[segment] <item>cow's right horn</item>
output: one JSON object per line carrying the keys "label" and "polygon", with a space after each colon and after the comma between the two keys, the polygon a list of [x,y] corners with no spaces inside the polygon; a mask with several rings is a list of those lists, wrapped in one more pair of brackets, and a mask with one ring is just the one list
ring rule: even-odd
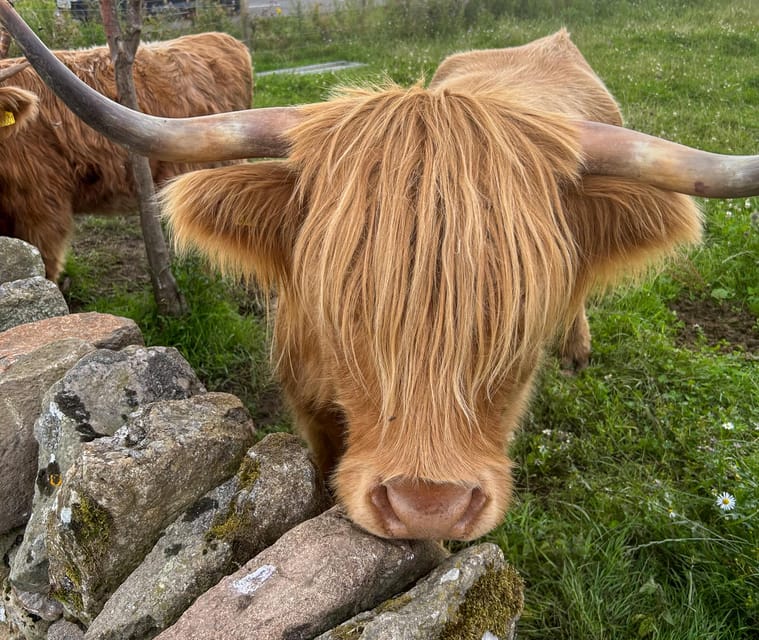
{"label": "cow's right horn", "polygon": [[290,107],[257,109],[190,118],[162,118],[136,112],[106,98],[84,83],[54,56],[21,18],[6,0],[0,0],[0,20],[15,39],[29,61],[43,80],[76,115],[94,129],[135,153],[167,161],[203,162],[258,157],[282,157],[287,154],[288,146],[283,133],[299,121],[298,108]]}

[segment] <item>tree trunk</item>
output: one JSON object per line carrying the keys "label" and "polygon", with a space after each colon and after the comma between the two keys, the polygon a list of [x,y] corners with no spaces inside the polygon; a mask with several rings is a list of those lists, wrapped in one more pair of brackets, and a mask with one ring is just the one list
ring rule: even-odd
{"label": "tree trunk", "polygon": [[[10,33],[6,30],[4,26],[0,26],[0,59],[3,59],[7,57],[8,52],[11,40],[12,39]],[[9,3],[13,8],[14,4],[14,0],[9,0]]]}
{"label": "tree trunk", "polygon": [[[186,311],[186,304],[171,271],[169,251],[164,237],[154,196],[154,186],[149,162],[146,157],[130,153],[129,158],[139,202],[141,227],[157,306],[161,315],[180,316]],[[134,59],[140,40],[142,23],[141,16],[141,0],[127,0],[125,28],[122,32],[118,16],[117,0],[100,0],[100,9],[114,68],[118,101],[131,109],[139,110],[132,72]]]}

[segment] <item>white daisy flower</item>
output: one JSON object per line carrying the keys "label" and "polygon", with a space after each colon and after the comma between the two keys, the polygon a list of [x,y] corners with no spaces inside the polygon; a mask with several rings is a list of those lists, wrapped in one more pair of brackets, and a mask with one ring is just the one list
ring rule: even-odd
{"label": "white daisy flower", "polygon": [[733,422],[726,422],[722,424],[722,428],[726,430],[734,430],[735,426]]}
{"label": "white daisy flower", "polygon": [[724,511],[730,511],[735,508],[736,502],[735,497],[731,494],[727,492],[722,492],[717,496],[715,505]]}

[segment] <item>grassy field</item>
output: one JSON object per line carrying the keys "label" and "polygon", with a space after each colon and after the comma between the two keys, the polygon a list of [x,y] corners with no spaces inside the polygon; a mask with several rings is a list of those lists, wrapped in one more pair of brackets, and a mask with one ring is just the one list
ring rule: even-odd
{"label": "grassy field", "polygon": [[[605,296],[589,310],[595,347],[591,367],[576,377],[563,377],[554,361],[548,360],[531,410],[514,445],[516,501],[502,526],[490,535],[522,573],[527,583],[527,602],[520,629],[521,638],[602,639],[759,639],[759,226],[759,198],[705,202],[706,230],[704,246],[672,260],[650,277]],[[404,84],[428,77],[447,52],[520,44],[565,26],[621,104],[629,126],[710,150],[731,153],[759,153],[759,4],[754,0],[521,2],[388,0],[384,9],[355,1],[334,12],[313,11],[286,18],[255,19],[246,32],[257,70],[342,59],[367,63],[362,69],[339,74],[267,76],[257,80],[254,100],[257,107],[322,100],[336,84],[375,81],[386,75]],[[73,305],[134,316],[151,343],[177,345],[211,387],[240,394],[268,429],[288,428],[266,365],[266,328],[260,308],[238,287],[220,282],[195,259],[178,267],[179,278],[193,311],[179,321],[158,317],[146,289],[135,290],[133,277],[114,288],[104,288],[103,272],[117,273],[112,251],[75,248],[68,263]],[[242,35],[239,23],[210,8],[184,30],[218,28]],[[82,233],[100,234],[104,244],[123,233],[123,222],[94,219],[82,226]],[[77,32],[75,25],[47,21],[50,36]],[[175,26],[153,24],[150,33],[173,36]],[[97,37],[97,25],[87,27],[90,38]],[[31,0],[16,0],[22,12]]]}

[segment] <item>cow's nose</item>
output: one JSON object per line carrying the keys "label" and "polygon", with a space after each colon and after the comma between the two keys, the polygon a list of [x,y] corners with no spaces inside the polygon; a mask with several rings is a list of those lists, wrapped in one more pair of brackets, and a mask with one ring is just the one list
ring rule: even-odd
{"label": "cow's nose", "polygon": [[486,495],[477,487],[467,486],[451,483],[438,483],[408,480],[395,480],[374,487],[371,492],[370,499],[382,526],[389,536],[395,538],[436,539],[467,539],[486,502]]}

